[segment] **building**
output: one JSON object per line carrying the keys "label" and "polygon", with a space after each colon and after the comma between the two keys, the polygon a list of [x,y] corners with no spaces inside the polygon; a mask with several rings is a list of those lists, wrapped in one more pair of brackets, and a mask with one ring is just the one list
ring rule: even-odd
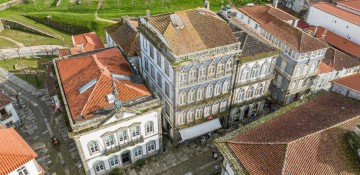
{"label": "building", "polygon": [[358,73],[356,74],[350,75],[345,77],[339,78],[331,81],[332,84],[331,91],[335,92],[344,96],[350,97],[355,99],[360,100],[360,73]]}
{"label": "building", "polygon": [[44,169],[37,163],[35,159],[37,155],[21,136],[17,133],[15,129],[11,128],[0,128],[0,174],[3,175],[44,175],[45,173]]}
{"label": "building", "polygon": [[220,128],[224,119],[229,113],[230,100],[234,78],[233,73],[237,59],[237,55],[241,52],[240,43],[234,35],[226,22],[214,13],[203,8],[174,12],[173,13],[151,16],[148,10],[146,18],[140,18],[140,23],[138,28],[140,32],[141,61],[140,68],[141,73],[152,91],[156,92],[162,101],[164,106],[163,113],[163,124],[168,136],[176,143],[182,142],[208,133]]}
{"label": "building", "polygon": [[[360,45],[360,33],[357,31],[360,31],[360,14],[354,13],[355,12],[344,7],[346,6],[338,5],[337,6],[324,2],[319,2],[311,5],[308,14],[306,22],[311,25],[316,26],[321,26],[334,33],[348,40]],[[347,2],[342,3],[349,4],[357,2],[358,1],[349,1]]]}
{"label": "building", "polygon": [[71,37],[73,45],[73,47],[71,48],[60,49],[59,48],[58,53],[60,57],[70,55],[82,53],[100,49],[104,48],[104,44],[95,32],[91,32],[82,34],[76,35],[74,35]]}
{"label": "building", "polygon": [[8,128],[10,127],[14,127],[21,124],[21,122],[18,116],[10,98],[9,98],[5,95],[1,93],[0,94],[0,120],[1,124]]}
{"label": "building", "polygon": [[257,5],[255,6],[248,6],[238,8],[236,16],[237,19],[242,21],[259,33],[282,51],[275,64],[275,70],[276,74],[275,79],[270,87],[272,97],[280,103],[287,104],[302,98],[309,94],[311,86],[315,77],[320,62],[323,58],[328,47],[325,43],[296,28],[298,19],[277,8],[275,8],[269,5]]}
{"label": "building", "polygon": [[107,173],[116,167],[123,168],[139,160],[150,156],[159,153],[162,149],[161,107],[160,102],[154,95],[150,93],[139,75],[134,74],[129,63],[118,48],[105,48],[107,49],[98,50],[68,57],[54,59],[54,64],[59,86],[67,115],[70,122],[71,131],[69,131],[69,135],[74,139],[84,167],[87,174],[103,174]]}
{"label": "building", "polygon": [[256,122],[253,122],[239,129],[216,140],[215,143],[224,158],[222,174],[229,175],[239,175],[244,174],[255,175],[280,174],[284,175],[295,174],[357,174],[357,169],[349,165],[358,165],[358,159],[348,157],[350,147],[344,139],[344,134],[352,129],[360,123],[360,101],[345,97],[332,92],[322,92],[284,107]]}
{"label": "building", "polygon": [[336,7],[343,9],[350,12],[354,13],[358,15],[360,15],[360,1],[358,0],[348,0],[346,1],[340,1],[336,2]]}
{"label": "building", "polygon": [[316,92],[320,90],[329,90],[331,87],[331,82],[329,81],[339,78],[357,73],[360,71],[360,61],[351,57],[351,56],[347,55],[344,53],[338,50],[333,48],[329,48],[326,52],[325,57],[321,62],[318,69],[318,73],[315,79],[311,88],[311,92]]}

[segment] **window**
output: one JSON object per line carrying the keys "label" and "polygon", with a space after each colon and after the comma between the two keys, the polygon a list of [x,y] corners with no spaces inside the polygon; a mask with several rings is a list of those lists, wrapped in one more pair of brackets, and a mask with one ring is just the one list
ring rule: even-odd
{"label": "window", "polygon": [[268,74],[269,70],[269,62],[265,61],[267,62],[263,63],[261,70],[261,74],[262,76]]}
{"label": "window", "polygon": [[191,103],[195,101],[195,89],[191,89],[188,94],[188,103]]}
{"label": "window", "polygon": [[169,76],[169,63],[165,58],[164,60],[164,66],[166,75]]}
{"label": "window", "polygon": [[199,70],[199,81],[202,81],[206,79],[206,69],[205,65],[202,65]]}
{"label": "window", "polygon": [[196,82],[197,76],[197,71],[195,67],[191,68],[193,69],[190,69],[189,74],[189,83],[193,83]]}
{"label": "window", "polygon": [[214,115],[218,113],[219,109],[219,103],[217,102],[215,102],[212,107],[212,115]]}
{"label": "window", "polygon": [[146,42],[145,38],[142,39],[143,43],[143,47],[146,52],[147,50],[147,40]]}
{"label": "window", "polygon": [[29,173],[25,166],[21,167],[21,168],[17,170],[17,173],[20,175],[29,175]]}
{"label": "window", "polygon": [[154,131],[154,123],[152,121],[148,121],[145,125],[146,129],[146,134],[153,133]]}
{"label": "window", "polygon": [[147,145],[147,151],[150,152],[155,150],[156,146],[156,142],[154,140],[150,140],[152,141],[147,142],[146,147]]}
{"label": "window", "polygon": [[220,82],[218,82],[215,87],[215,91],[214,95],[220,95],[222,90],[222,83]]}
{"label": "window", "polygon": [[155,71],[153,65],[152,64],[150,65],[151,71],[151,76],[155,81]]}
{"label": "window", "polygon": [[5,127],[9,128],[13,126],[14,126],[14,125],[13,121],[9,121],[9,122],[5,124]]}
{"label": "window", "polygon": [[244,14],[241,14],[240,17],[242,20],[244,18]]}
{"label": "window", "polygon": [[222,92],[225,93],[227,93],[229,90],[230,84],[230,80],[226,80],[224,83]]}
{"label": "window", "polygon": [[286,61],[283,60],[281,63],[281,69],[284,70],[285,70],[286,65]]}
{"label": "window", "polygon": [[185,103],[186,97],[186,93],[187,92],[183,91],[179,94],[179,105],[184,105]]}
{"label": "window", "polygon": [[157,64],[161,69],[161,55],[159,51],[157,51]]}
{"label": "window", "polygon": [[160,88],[161,90],[162,88],[162,78],[159,72],[157,74],[158,85]]}
{"label": "window", "polygon": [[128,137],[127,132],[126,130],[123,130],[118,132],[119,141],[122,142],[126,141]]}
{"label": "window", "polygon": [[247,24],[250,24],[251,20],[248,18]]}
{"label": "window", "polygon": [[108,147],[113,145],[116,143],[114,142],[115,140],[113,135],[109,135],[107,136],[106,136],[103,138],[106,146]]}
{"label": "window", "polygon": [[165,84],[165,94],[168,95],[166,96],[170,98],[170,95],[169,92],[170,94],[169,89],[169,85],[166,81]]}
{"label": "window", "polygon": [[209,84],[206,91],[206,98],[208,98],[212,96],[213,92],[213,84]]}
{"label": "window", "polygon": [[132,137],[136,137],[140,135],[140,126],[136,126],[131,128]]}
{"label": "window", "polygon": [[242,80],[246,80],[249,76],[249,67],[245,67],[242,72],[241,79]]}
{"label": "window", "polygon": [[204,89],[205,89],[202,85],[197,91],[197,100],[202,100],[204,97],[204,91],[205,93]]}
{"label": "window", "polygon": [[311,64],[310,69],[310,73],[314,72],[315,70],[316,63],[312,63],[314,64]]}
{"label": "window", "polygon": [[94,166],[95,172],[99,173],[100,172],[104,171],[105,170],[105,166],[103,161],[98,161],[94,163]]}
{"label": "window", "polygon": [[212,63],[209,65],[208,72],[208,78],[213,78],[215,75],[215,65],[216,64]]}
{"label": "window", "polygon": [[245,90],[243,89],[241,89],[238,94],[237,97],[237,101],[239,101],[243,100],[245,92]]}
{"label": "window", "polygon": [[135,148],[134,151],[134,157],[137,157],[142,155],[142,148],[143,147],[139,146]]}
{"label": "window", "polygon": [[150,44],[149,43],[150,47],[150,56],[153,60],[154,58],[154,47]]}
{"label": "window", "polygon": [[166,101],[165,103],[165,107],[164,105],[165,111],[165,115],[166,113],[169,117],[170,115],[170,106]]}
{"label": "window", "polygon": [[183,69],[180,73],[180,85],[186,85],[187,83],[187,71]]}
{"label": "window", "polygon": [[210,116],[211,109],[211,105],[209,104],[205,106],[204,113],[205,118],[206,117]]}
{"label": "window", "polygon": [[282,82],[282,77],[283,76],[279,75],[277,77],[277,82],[280,86]]}
{"label": "window", "polygon": [[221,76],[224,75],[225,66],[224,61],[220,61],[222,62],[218,63],[217,68],[217,76]]}
{"label": "window", "polygon": [[260,84],[257,89],[256,94],[257,95],[261,95],[263,91],[263,86],[264,85]]}
{"label": "window", "polygon": [[220,112],[224,112],[226,110],[227,106],[227,100],[223,100],[220,105]]}
{"label": "window", "polygon": [[226,64],[226,73],[230,73],[232,71],[233,67],[233,60],[231,59],[229,59]]}
{"label": "window", "polygon": [[185,122],[184,112],[180,112],[178,116],[179,120],[179,124],[184,124]]}
{"label": "window", "polygon": [[109,159],[109,163],[111,167],[114,166],[119,165],[119,160],[118,156],[114,156],[110,158]]}
{"label": "window", "polygon": [[149,71],[148,61],[145,57],[144,62],[145,66],[144,64],[146,71]]}
{"label": "window", "polygon": [[251,86],[248,91],[247,94],[247,98],[251,98],[253,95],[254,88],[255,87]]}
{"label": "window", "polygon": [[199,107],[196,109],[195,118],[197,119],[202,118],[203,114],[203,107]]}
{"label": "window", "polygon": [[252,68],[251,73],[251,78],[253,78],[257,77],[259,70],[259,65],[257,64]]}
{"label": "window", "polygon": [[99,150],[98,143],[96,141],[92,141],[88,143],[88,147],[91,154],[93,154],[99,152]]}
{"label": "window", "polygon": [[187,122],[189,122],[193,121],[194,114],[194,110],[192,109],[190,109],[187,113]]}
{"label": "window", "polygon": [[258,27],[258,24],[255,24],[255,28],[257,31]]}

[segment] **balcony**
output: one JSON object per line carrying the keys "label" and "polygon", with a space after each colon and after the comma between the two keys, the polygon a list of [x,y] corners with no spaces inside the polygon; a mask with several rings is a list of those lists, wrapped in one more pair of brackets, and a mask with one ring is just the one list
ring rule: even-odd
{"label": "balcony", "polygon": [[133,146],[144,141],[144,140],[143,136],[140,136],[140,137],[127,142],[119,145],[117,145],[113,147],[106,149],[104,153],[106,156],[111,154],[114,153],[118,152],[131,146]]}
{"label": "balcony", "polygon": [[9,112],[1,113],[0,117],[0,121],[3,121],[11,117],[12,115],[11,111],[7,111]]}
{"label": "balcony", "polygon": [[276,74],[271,74],[269,75],[257,77],[253,79],[247,79],[244,81],[245,80],[240,80],[240,81],[236,83],[236,87],[247,86],[245,85],[253,84],[263,81],[271,79],[274,79],[275,75]]}

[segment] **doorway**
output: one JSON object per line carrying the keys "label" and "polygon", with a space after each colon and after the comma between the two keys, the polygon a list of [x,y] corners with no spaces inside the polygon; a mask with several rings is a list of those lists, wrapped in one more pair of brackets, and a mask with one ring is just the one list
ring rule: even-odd
{"label": "doorway", "polygon": [[248,118],[250,109],[249,110],[249,106],[247,106],[246,108],[245,106],[244,114],[244,118]]}
{"label": "doorway", "polygon": [[131,164],[131,158],[130,151],[126,150],[128,151],[125,151],[125,152],[121,154],[121,158],[123,165],[126,165]]}

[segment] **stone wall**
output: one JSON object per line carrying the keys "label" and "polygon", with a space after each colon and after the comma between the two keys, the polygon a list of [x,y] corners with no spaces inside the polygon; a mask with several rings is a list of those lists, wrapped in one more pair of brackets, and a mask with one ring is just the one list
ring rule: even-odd
{"label": "stone wall", "polygon": [[45,33],[29,26],[23,24],[15,21],[13,21],[6,19],[0,19],[5,28],[13,29],[23,31],[40,35],[53,38],[57,38],[57,37],[51,34]]}
{"label": "stone wall", "polygon": [[22,0],[14,0],[1,4],[0,5],[0,11],[7,9],[11,7],[22,3],[24,1]]}

